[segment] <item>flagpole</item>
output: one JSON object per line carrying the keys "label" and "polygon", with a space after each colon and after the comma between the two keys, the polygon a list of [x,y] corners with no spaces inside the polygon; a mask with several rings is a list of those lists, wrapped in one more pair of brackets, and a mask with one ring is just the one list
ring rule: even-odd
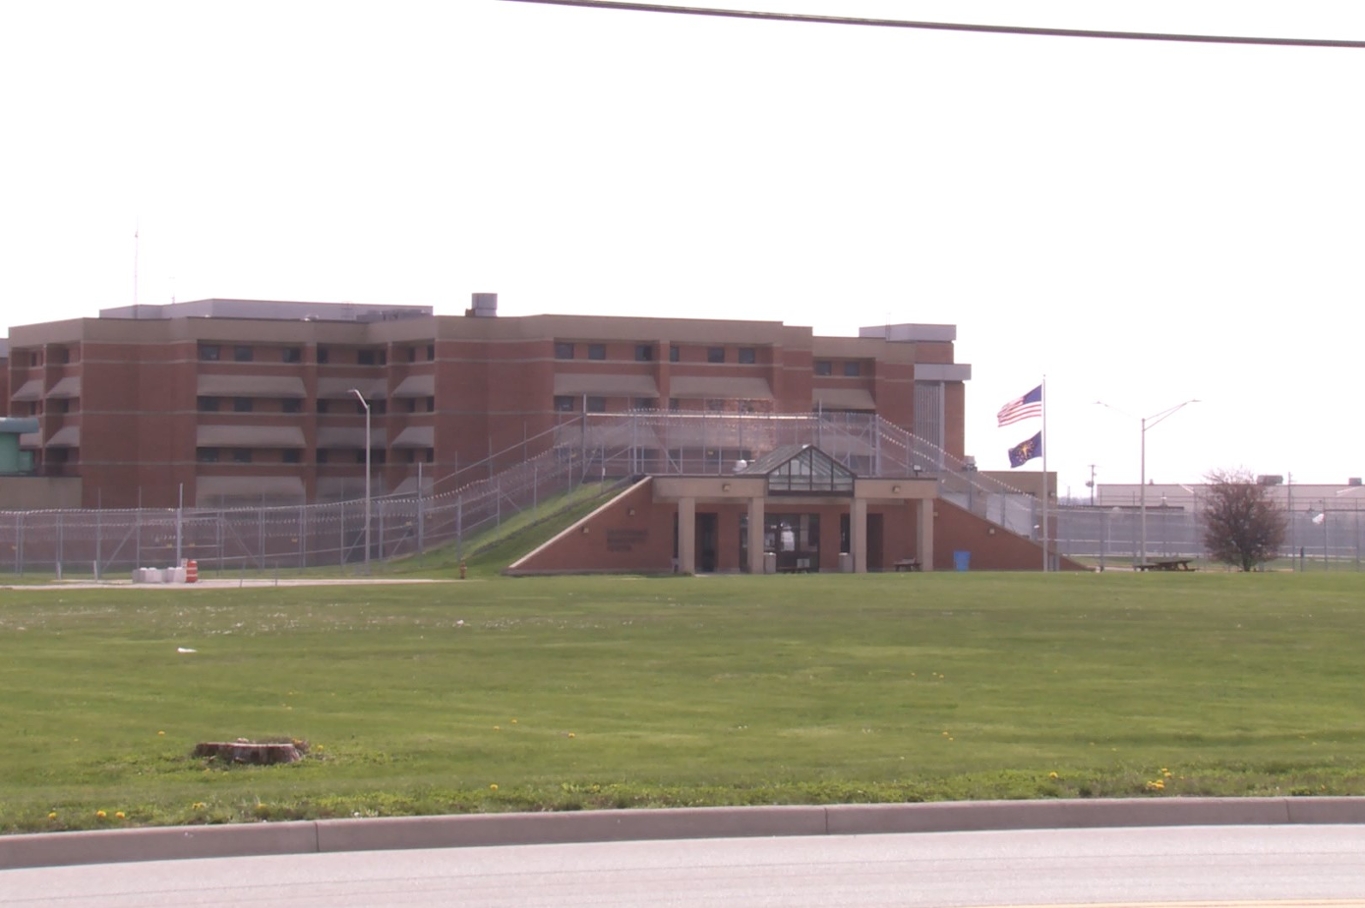
{"label": "flagpole", "polygon": [[1046,418],[1048,397],[1046,389],[1046,375],[1042,379],[1042,507],[1042,526],[1043,572],[1048,572],[1049,568],[1048,545],[1048,503],[1049,499],[1048,482],[1047,455],[1049,447]]}

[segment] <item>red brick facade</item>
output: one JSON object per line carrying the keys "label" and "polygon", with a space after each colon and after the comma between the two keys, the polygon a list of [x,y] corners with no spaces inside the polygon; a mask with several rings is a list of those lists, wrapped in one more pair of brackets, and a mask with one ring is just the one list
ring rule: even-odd
{"label": "red brick facade", "polygon": [[218,300],[104,313],[101,317],[12,328],[6,373],[8,416],[38,416],[42,430],[26,441],[45,475],[80,477],[84,505],[170,507],[183,495],[186,504],[299,502],[361,497],[366,416],[350,388],[360,390],[371,404],[371,473],[375,493],[414,490],[418,475],[449,488],[518,462],[547,444],[546,433],[583,411],[658,409],[803,413],[814,409],[872,411],[913,432],[917,363],[935,364],[944,404],[941,445],[954,455],[962,455],[967,365],[954,364],[950,326],[903,327],[896,337],[816,338],[811,329],[774,322],[572,316],[450,317],[396,307],[355,315],[353,306]]}

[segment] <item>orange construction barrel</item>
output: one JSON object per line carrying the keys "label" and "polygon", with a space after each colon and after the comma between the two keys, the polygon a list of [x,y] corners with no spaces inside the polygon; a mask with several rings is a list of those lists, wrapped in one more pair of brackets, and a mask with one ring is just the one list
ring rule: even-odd
{"label": "orange construction barrel", "polygon": [[198,578],[197,565],[197,560],[188,560],[186,564],[185,583],[196,583]]}

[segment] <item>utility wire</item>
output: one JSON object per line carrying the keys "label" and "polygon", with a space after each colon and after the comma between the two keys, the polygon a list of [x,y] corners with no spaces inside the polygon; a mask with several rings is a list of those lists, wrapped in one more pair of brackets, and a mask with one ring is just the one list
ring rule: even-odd
{"label": "utility wire", "polygon": [[1059,37],[1116,39],[1172,42],[1313,47],[1365,48],[1365,40],[1350,40],[1230,36],[1035,27],[932,22],[891,19],[848,17],[724,9],[631,2],[627,0],[504,0],[504,2],[517,2],[564,6],[742,19],[948,31]]}

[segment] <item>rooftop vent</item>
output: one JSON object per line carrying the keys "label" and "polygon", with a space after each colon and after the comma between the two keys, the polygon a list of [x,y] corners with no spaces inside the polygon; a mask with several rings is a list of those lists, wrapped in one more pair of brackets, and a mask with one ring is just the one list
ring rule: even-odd
{"label": "rooftop vent", "polygon": [[1357,487],[1362,485],[1362,477],[1349,477],[1348,480],[1348,486]]}
{"label": "rooftop vent", "polygon": [[466,311],[466,316],[488,318],[497,317],[497,293],[472,293],[472,307]]}
{"label": "rooftop vent", "polygon": [[1279,485],[1283,483],[1283,475],[1263,474],[1256,477],[1256,481],[1258,485],[1268,486]]}

